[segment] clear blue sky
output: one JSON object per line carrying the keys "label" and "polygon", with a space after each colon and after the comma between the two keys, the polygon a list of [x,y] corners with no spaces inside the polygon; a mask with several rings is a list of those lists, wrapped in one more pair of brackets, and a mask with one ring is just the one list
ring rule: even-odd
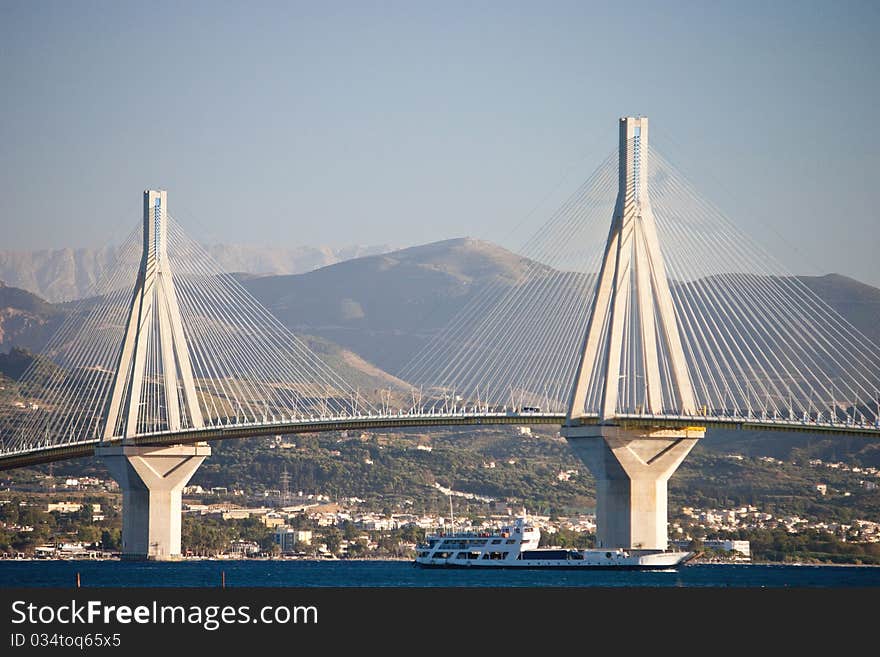
{"label": "clear blue sky", "polygon": [[617,116],[640,113],[652,118],[652,140],[708,196],[797,273],[840,272],[879,286],[880,138],[877,133],[879,2],[612,2],[308,2],[53,2],[0,0],[0,226],[0,249],[98,246],[137,222],[144,187],[168,188],[171,212],[204,228],[203,241],[271,245],[414,244],[466,234],[516,244],[509,231],[563,179],[568,192],[615,146]]}

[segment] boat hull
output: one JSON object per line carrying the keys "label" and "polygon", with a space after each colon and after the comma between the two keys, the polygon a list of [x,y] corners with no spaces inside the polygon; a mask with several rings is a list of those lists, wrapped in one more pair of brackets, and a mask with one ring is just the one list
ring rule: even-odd
{"label": "boat hull", "polygon": [[431,564],[415,562],[416,567],[431,569],[485,570],[495,570],[499,569],[512,570],[621,570],[637,571],[662,570],[668,571],[679,568],[683,563],[668,565],[557,565],[535,565],[524,563],[512,563],[500,565],[477,565],[449,563],[443,564]]}
{"label": "boat hull", "polygon": [[673,552],[675,553],[663,552],[604,559],[600,561],[580,560],[549,560],[535,559],[479,560],[441,559],[416,559],[414,565],[425,568],[482,569],[530,569],[551,570],[555,569],[574,570],[588,570],[592,569],[609,570],[668,570],[677,568],[685,563],[692,557],[693,553]]}

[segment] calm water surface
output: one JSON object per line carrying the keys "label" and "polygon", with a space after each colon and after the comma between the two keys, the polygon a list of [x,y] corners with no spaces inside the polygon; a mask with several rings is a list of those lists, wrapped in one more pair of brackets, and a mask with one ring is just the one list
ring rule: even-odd
{"label": "calm water surface", "polygon": [[696,564],[683,567],[676,571],[640,571],[452,570],[420,569],[405,561],[192,561],[172,563],[135,563],[112,561],[0,561],[0,588],[17,587],[73,587],[78,572],[82,587],[194,587],[219,586],[223,572],[228,587],[615,587],[880,587],[880,567],[828,566]]}

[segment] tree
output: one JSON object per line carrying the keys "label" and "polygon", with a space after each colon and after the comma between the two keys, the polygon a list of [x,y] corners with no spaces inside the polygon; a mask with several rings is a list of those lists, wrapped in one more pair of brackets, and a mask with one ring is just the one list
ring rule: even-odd
{"label": "tree", "polygon": [[347,553],[349,557],[356,558],[362,557],[366,554],[368,547],[366,540],[361,538],[353,543],[350,543],[347,549]]}
{"label": "tree", "polygon": [[324,541],[328,551],[334,554],[338,553],[342,539],[342,533],[337,528],[333,527],[324,534]]}
{"label": "tree", "polygon": [[348,541],[354,541],[359,534],[357,527],[351,521],[345,520],[342,524],[342,530],[343,538]]}
{"label": "tree", "polygon": [[7,503],[0,506],[0,520],[8,524],[13,525],[19,523],[19,502],[18,498],[14,498]]}
{"label": "tree", "polygon": [[78,540],[86,544],[93,544],[98,542],[101,535],[98,529],[92,525],[80,525],[77,530],[77,536]]}
{"label": "tree", "polygon": [[400,530],[400,537],[402,541],[417,543],[422,543],[425,539],[425,530],[415,525],[407,525]]}
{"label": "tree", "polygon": [[117,529],[106,529],[101,532],[101,545],[104,550],[121,550],[121,531]]}

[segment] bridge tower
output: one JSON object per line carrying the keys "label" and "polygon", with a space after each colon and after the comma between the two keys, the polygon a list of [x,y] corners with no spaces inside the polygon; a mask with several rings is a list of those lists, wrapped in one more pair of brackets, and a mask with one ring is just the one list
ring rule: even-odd
{"label": "bridge tower", "polygon": [[[167,250],[167,193],[163,190],[146,190],[143,197],[143,251],[108,406],[105,410],[104,441],[122,437],[122,444],[100,446],[96,451],[120,486],[123,494],[122,554],[124,558],[166,560],[179,558],[181,550],[182,489],[211,450],[206,444],[161,446],[138,445],[133,440],[140,434],[158,430],[177,431],[183,428],[200,428],[204,426]],[[150,428],[144,426],[148,415],[153,423]],[[148,368],[148,357],[154,365]]]}
{"label": "bridge tower", "polygon": [[[570,401],[562,434],[594,475],[597,486],[597,544],[602,547],[622,547],[631,549],[662,550],[667,549],[667,481],[706,430],[700,426],[673,430],[651,427],[650,416],[657,414],[691,416],[695,414],[695,401],[648,192],[648,120],[645,116],[620,118],[618,194]],[[620,394],[623,379],[628,377],[642,380],[639,409],[623,409]],[[583,423],[590,392],[594,406],[598,406],[599,424]],[[632,414],[645,416],[632,420]]]}

